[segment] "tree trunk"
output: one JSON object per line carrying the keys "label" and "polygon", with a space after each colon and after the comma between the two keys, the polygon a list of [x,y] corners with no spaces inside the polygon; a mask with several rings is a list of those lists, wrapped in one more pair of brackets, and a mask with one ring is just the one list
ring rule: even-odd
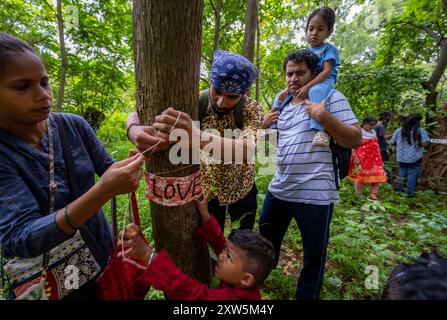
{"label": "tree trunk", "polygon": [[256,93],[255,97],[256,101],[259,101],[260,91],[260,35],[260,25],[259,16],[257,19],[257,23],[256,42],[256,66],[258,70],[258,76],[256,79]]}
{"label": "tree trunk", "polygon": [[[444,72],[447,65],[447,38],[443,38],[440,42],[440,48],[438,61],[435,67],[429,80],[423,83],[422,86],[428,91],[426,99],[426,103],[427,109],[432,111],[433,115],[437,113],[436,106],[438,93],[436,90],[438,84]],[[431,119],[427,118],[427,122],[431,122]]]}
{"label": "tree trunk", "polygon": [[252,62],[253,62],[254,56],[255,37],[256,33],[258,16],[258,0],[247,0],[247,4],[245,24],[245,30],[244,37],[243,50],[242,55]]}
{"label": "tree trunk", "polygon": [[[155,116],[167,108],[173,106],[177,109],[190,114],[196,120],[198,116],[199,78],[200,70],[202,20],[203,0],[178,1],[174,0],[155,1],[139,0],[133,0],[133,25],[134,57],[137,93],[137,110],[142,123],[148,125],[153,123]],[[211,275],[210,260],[206,244],[193,236],[193,231],[202,223],[194,202],[183,206],[165,207],[151,201],[150,205],[152,218],[153,234],[157,251],[165,247],[178,266],[187,274],[203,282],[209,283]],[[151,158],[151,171],[155,173],[178,170],[162,176],[186,176],[199,171],[199,166],[173,165],[169,159],[169,151],[154,154]]]}
{"label": "tree trunk", "polygon": [[[221,24],[220,22],[221,16],[222,0],[216,0],[216,7],[214,8],[215,12],[215,33],[214,44],[214,48],[213,52],[214,52],[218,49],[219,49],[220,38]],[[212,0],[211,0],[211,4],[212,2]]]}
{"label": "tree trunk", "polygon": [[64,23],[62,13],[62,7],[61,0],[57,0],[57,15],[59,34],[60,49],[61,61],[61,65],[59,77],[59,90],[57,104],[57,112],[62,112],[62,106],[64,98],[65,85],[67,68],[67,61],[65,45],[64,34]]}
{"label": "tree trunk", "polygon": [[[443,144],[438,144],[432,143],[428,148],[422,164],[421,185],[426,186],[437,191],[447,192],[447,145]],[[444,110],[440,112],[438,116],[437,127],[433,136],[432,137],[436,139],[447,139],[447,104],[444,105]]]}

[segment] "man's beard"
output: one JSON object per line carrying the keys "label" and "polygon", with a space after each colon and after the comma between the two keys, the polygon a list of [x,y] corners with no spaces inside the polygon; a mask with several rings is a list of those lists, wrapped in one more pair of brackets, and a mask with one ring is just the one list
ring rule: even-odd
{"label": "man's beard", "polygon": [[234,108],[228,109],[230,108],[224,108],[221,112],[218,108],[218,107],[217,103],[212,103],[211,106],[212,111],[220,118],[224,117],[226,114],[230,113],[233,109]]}

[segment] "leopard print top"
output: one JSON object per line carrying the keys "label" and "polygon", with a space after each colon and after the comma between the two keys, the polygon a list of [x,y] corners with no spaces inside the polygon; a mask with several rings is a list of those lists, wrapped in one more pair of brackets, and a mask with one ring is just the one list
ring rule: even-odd
{"label": "leopard print top", "polygon": [[[208,191],[212,190],[217,197],[221,205],[231,204],[245,197],[253,187],[256,170],[255,169],[255,164],[223,164],[222,160],[218,161],[213,158],[205,151],[201,151],[201,160],[202,184],[204,191]],[[257,129],[261,126],[263,119],[263,113],[262,108],[257,101],[248,97],[243,112],[243,129],[238,138],[240,139],[245,138],[250,141],[256,142],[256,135]],[[209,104],[206,113],[201,124],[202,130],[216,130],[223,138],[225,129],[237,129],[233,111],[218,119],[211,109]]]}

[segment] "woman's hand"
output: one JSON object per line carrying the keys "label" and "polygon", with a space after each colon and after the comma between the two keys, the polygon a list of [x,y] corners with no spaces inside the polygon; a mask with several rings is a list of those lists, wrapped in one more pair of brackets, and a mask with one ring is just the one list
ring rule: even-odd
{"label": "woman's hand", "polygon": [[[130,256],[136,259],[141,259],[146,265],[152,253],[152,250],[148,244],[144,240],[139,227],[134,223],[127,225],[127,226],[124,232],[120,232],[119,240],[117,245],[120,249],[124,243],[124,256]],[[123,257],[123,251],[119,251],[118,257]]]}
{"label": "woman's hand", "polygon": [[109,199],[117,195],[129,193],[135,191],[138,187],[141,176],[141,167],[145,159],[143,155],[139,154],[136,155],[124,160],[116,162],[110,166],[108,170],[104,173],[98,182],[98,189]]}

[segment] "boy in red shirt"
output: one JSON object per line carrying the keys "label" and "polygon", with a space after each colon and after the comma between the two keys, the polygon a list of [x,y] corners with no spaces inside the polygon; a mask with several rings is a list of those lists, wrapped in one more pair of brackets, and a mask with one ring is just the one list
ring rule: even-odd
{"label": "boy in red shirt", "polygon": [[[229,237],[229,241],[225,240],[219,225],[213,216],[208,212],[208,197],[201,200],[196,200],[197,207],[203,219],[203,224],[195,231],[195,235],[200,237],[211,245],[219,259],[214,271],[216,276],[220,281],[218,288],[209,288],[208,285],[190,277],[177,267],[165,248],[156,254],[143,239],[139,229],[135,224],[129,224],[124,233],[125,254],[144,261],[148,267],[138,280],[163,292],[172,300],[260,300],[259,284],[263,282],[269,274],[275,263],[274,250],[271,243],[257,232],[246,230],[233,230]],[[121,247],[121,241],[117,244]]]}

